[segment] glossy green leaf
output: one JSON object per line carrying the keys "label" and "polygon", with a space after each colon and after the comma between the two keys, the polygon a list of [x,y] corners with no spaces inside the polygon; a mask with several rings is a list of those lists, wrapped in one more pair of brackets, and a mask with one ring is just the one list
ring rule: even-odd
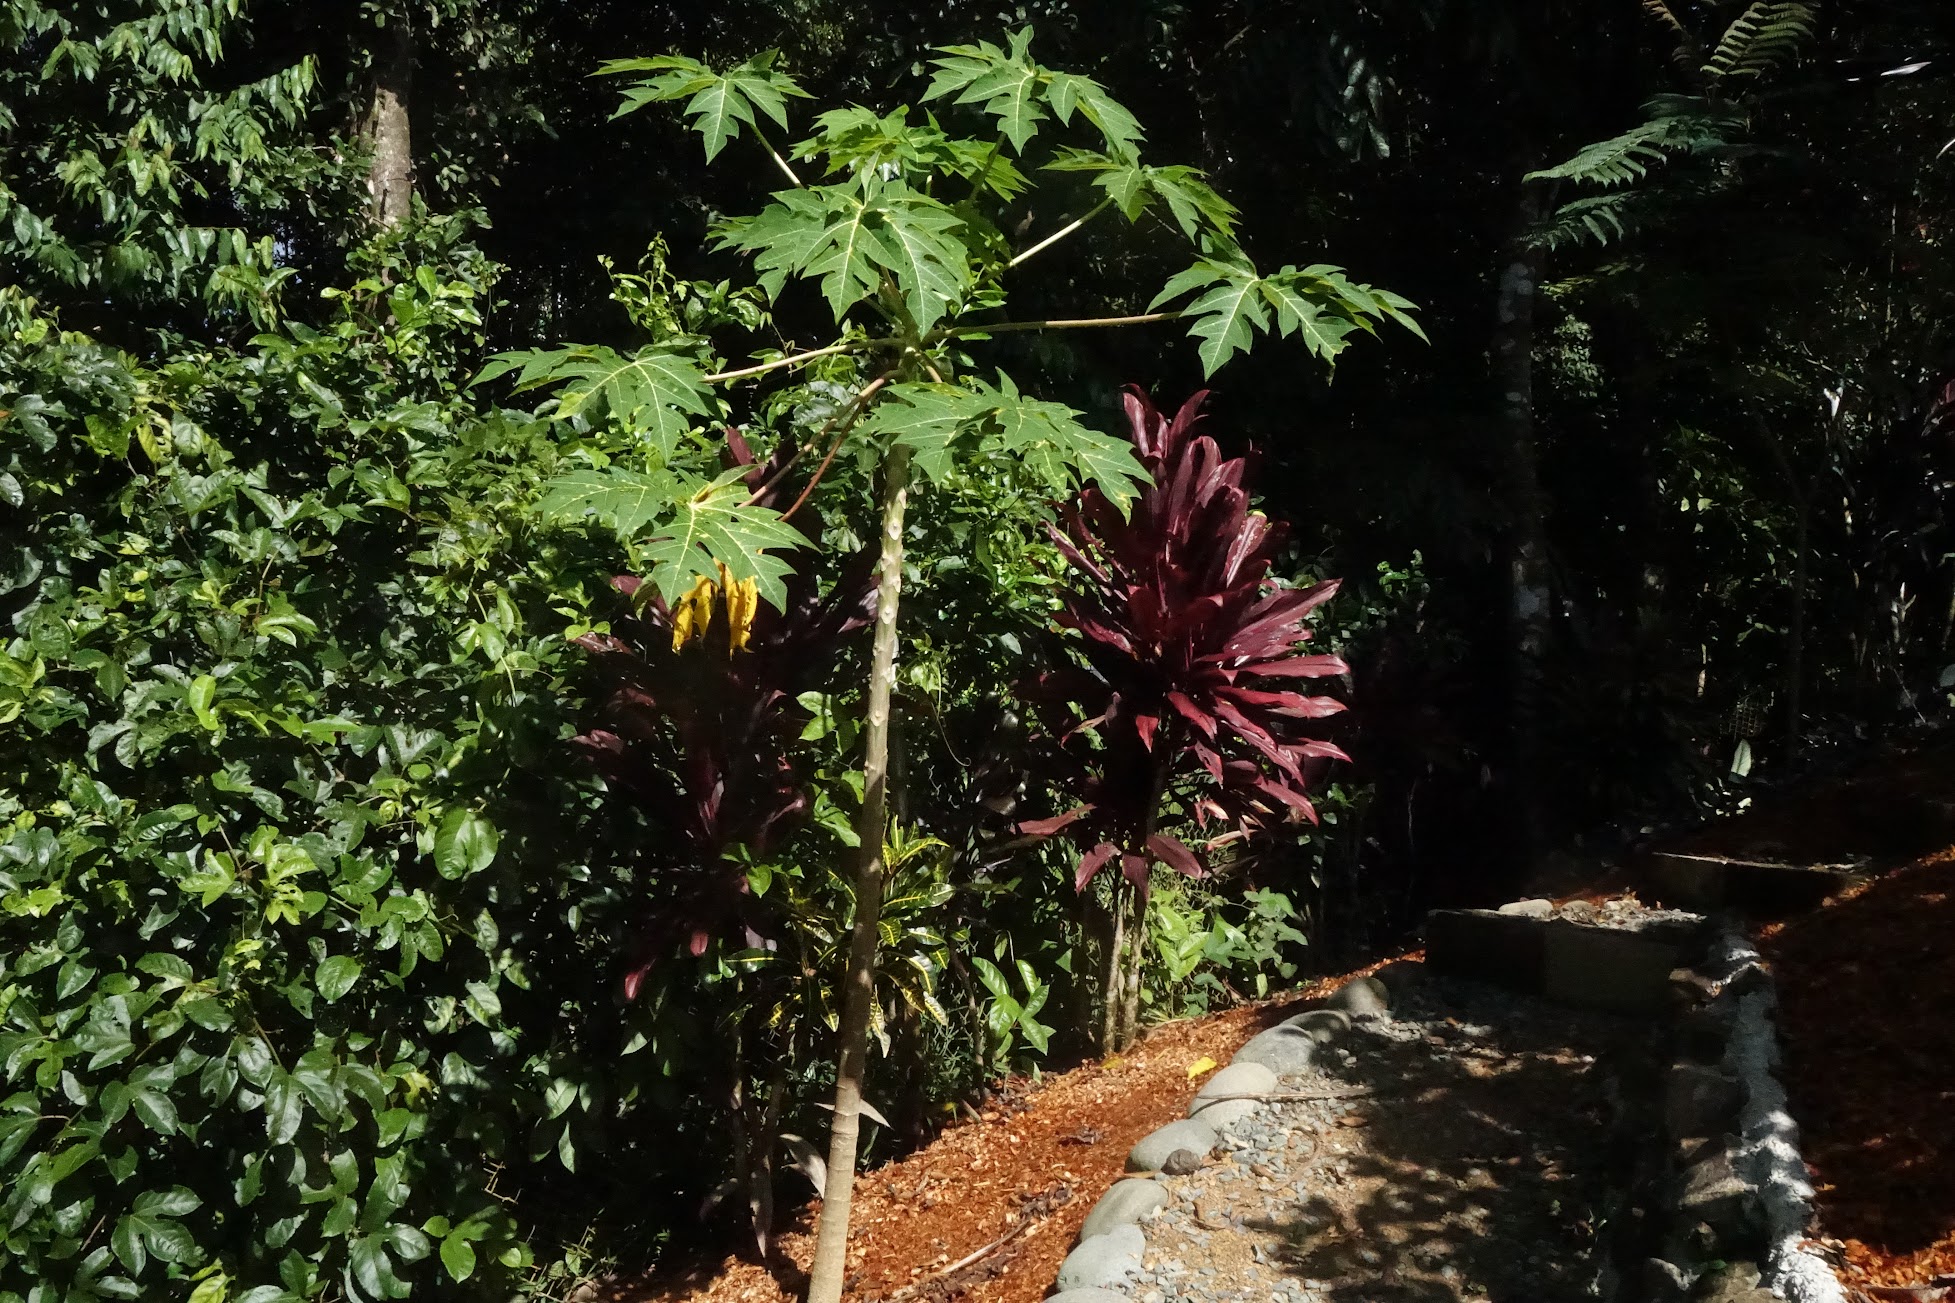
{"label": "glossy green leaf", "polygon": [[457,879],[485,870],[494,862],[500,843],[500,834],[487,818],[472,810],[452,809],[445,815],[436,833],[434,847],[435,866],[444,878]]}

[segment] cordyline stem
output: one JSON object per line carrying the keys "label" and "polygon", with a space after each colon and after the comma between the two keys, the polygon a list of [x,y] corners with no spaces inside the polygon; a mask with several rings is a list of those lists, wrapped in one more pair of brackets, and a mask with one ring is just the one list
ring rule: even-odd
{"label": "cordyline stem", "polygon": [[839,1303],[843,1289],[869,1026],[873,1005],[876,954],[883,886],[891,702],[897,649],[897,629],[910,458],[908,447],[898,444],[885,455],[879,590],[865,726],[864,796],[857,828],[860,844],[853,925],[840,1026],[839,1059],[830,1144],[815,1257],[811,1269],[808,1303]]}
{"label": "cordyline stem", "polygon": [[[1115,881],[1112,903],[1114,914],[1111,947],[1104,974],[1105,1000],[1102,1029],[1103,1052],[1116,1053],[1124,1050],[1134,1041],[1138,1019],[1141,973],[1147,929],[1147,917],[1140,889],[1122,876]],[[1157,827],[1160,809],[1170,778],[1174,741],[1165,722],[1155,740],[1149,794],[1143,821],[1129,848],[1132,853],[1148,859],[1148,842]]]}

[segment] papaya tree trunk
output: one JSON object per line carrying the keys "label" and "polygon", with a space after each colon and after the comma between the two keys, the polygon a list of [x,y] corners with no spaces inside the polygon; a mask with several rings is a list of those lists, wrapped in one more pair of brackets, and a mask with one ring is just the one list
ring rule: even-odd
{"label": "papaya tree trunk", "polygon": [[909,480],[910,449],[898,444],[884,458],[880,571],[872,661],[865,723],[864,796],[857,830],[860,840],[851,941],[841,1016],[838,1072],[816,1252],[810,1275],[809,1303],[840,1303],[846,1271],[849,1224],[857,1154],[869,1027],[873,1008],[876,957],[885,868],[883,856],[888,789],[890,709],[895,673],[905,514]]}
{"label": "papaya tree trunk", "polygon": [[378,226],[395,226],[410,214],[413,192],[413,161],[409,111],[414,59],[413,32],[406,14],[395,12],[385,21],[373,51],[372,90],[364,131],[371,156],[368,179],[370,217]]}

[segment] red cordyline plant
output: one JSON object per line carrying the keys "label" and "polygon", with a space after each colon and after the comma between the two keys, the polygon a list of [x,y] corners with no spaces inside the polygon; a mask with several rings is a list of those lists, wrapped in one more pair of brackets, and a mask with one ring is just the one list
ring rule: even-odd
{"label": "red cordyline plant", "polygon": [[[674,609],[634,576],[619,576],[612,583],[633,600],[633,616],[614,622],[615,633],[579,637],[607,682],[596,723],[574,742],[617,792],[644,805],[665,839],[650,849],[647,903],[624,974],[624,997],[634,1001],[654,968],[687,952],[699,958],[717,936],[748,948],[772,946],[783,923],[752,890],[740,850],[758,857],[804,821],[812,805],[807,781],[790,756],[809,716],[797,697],[831,663],[843,638],[870,623],[875,601],[865,556],[822,600],[810,571],[789,575],[784,609],[753,602],[751,588],[725,583],[717,595],[696,589]],[[802,1143],[779,1130],[787,1090],[785,1054],[758,1052],[741,1027],[724,1038],[730,1088],[724,1102],[735,1176],[708,1201],[709,1207],[731,1189],[745,1189],[757,1249],[764,1258],[771,1242],[774,1161],[779,1142]],[[738,431],[728,430],[727,462],[750,467],[746,481],[762,505],[775,505],[788,491],[782,483],[790,445],[766,465],[758,465]]]}
{"label": "red cordyline plant", "polygon": [[[1250,507],[1247,458],[1225,458],[1212,438],[1200,432],[1206,391],[1195,395],[1169,420],[1136,387],[1124,400],[1137,452],[1154,479],[1126,519],[1094,488],[1063,509],[1052,535],[1074,571],[1059,623],[1077,632],[1076,649],[1086,664],[1042,674],[1035,694],[1048,713],[1069,712],[1055,731],[1081,782],[1085,802],[1062,816],[1021,825],[1028,835],[1066,834],[1082,848],[1075,883],[1082,894],[1108,865],[1119,869],[1106,943],[1104,1043],[1115,1050],[1131,1038],[1138,1009],[1139,924],[1151,868],[1158,861],[1192,877],[1208,872],[1207,852],[1282,822],[1318,818],[1305,790],[1310,769],[1347,756],[1338,746],[1306,734],[1307,724],[1346,709],[1341,700],[1297,691],[1301,680],[1346,674],[1348,666],[1336,655],[1303,655],[1306,616],[1338,590],[1334,579],[1303,590],[1275,585],[1268,575],[1287,530]],[[1214,833],[1194,847],[1158,826],[1176,804],[1182,821]]]}
{"label": "red cordyline plant", "polygon": [[[806,780],[789,756],[809,716],[796,697],[831,662],[840,641],[872,618],[874,591],[862,566],[822,600],[805,570],[790,576],[784,610],[760,603],[743,627],[730,601],[692,628],[636,577],[620,575],[612,584],[634,601],[634,616],[614,623],[616,634],[586,634],[577,640],[593,657],[607,681],[596,723],[574,742],[614,789],[644,805],[671,840],[657,867],[658,898],[641,929],[625,980],[626,999],[634,999],[653,964],[684,949],[698,957],[715,935],[731,935],[758,946],[764,926],[743,865],[728,854],[739,847],[764,855],[774,837],[797,826],[811,806]],[[780,456],[746,476],[764,505],[784,495]],[[737,431],[729,431],[728,460],[753,466],[752,452]]]}

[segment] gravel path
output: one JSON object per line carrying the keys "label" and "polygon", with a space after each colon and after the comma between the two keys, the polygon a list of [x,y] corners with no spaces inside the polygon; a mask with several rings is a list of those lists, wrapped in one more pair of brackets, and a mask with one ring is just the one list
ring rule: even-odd
{"label": "gravel path", "polygon": [[1226,1129],[1214,1162],[1192,1175],[1161,1177],[1171,1201],[1148,1225],[1142,1273],[1127,1288],[1137,1303],[1540,1303],[1595,1298],[1607,1274],[1606,1228],[1648,1121],[1625,1115],[1623,1100],[1646,1099],[1653,1060],[1650,1023],[1591,1012],[1573,1012],[1488,988],[1424,977],[1400,990],[1390,1015],[1361,1018],[1311,1070],[1284,1078],[1278,1092],[1336,1098],[1279,1101]]}

